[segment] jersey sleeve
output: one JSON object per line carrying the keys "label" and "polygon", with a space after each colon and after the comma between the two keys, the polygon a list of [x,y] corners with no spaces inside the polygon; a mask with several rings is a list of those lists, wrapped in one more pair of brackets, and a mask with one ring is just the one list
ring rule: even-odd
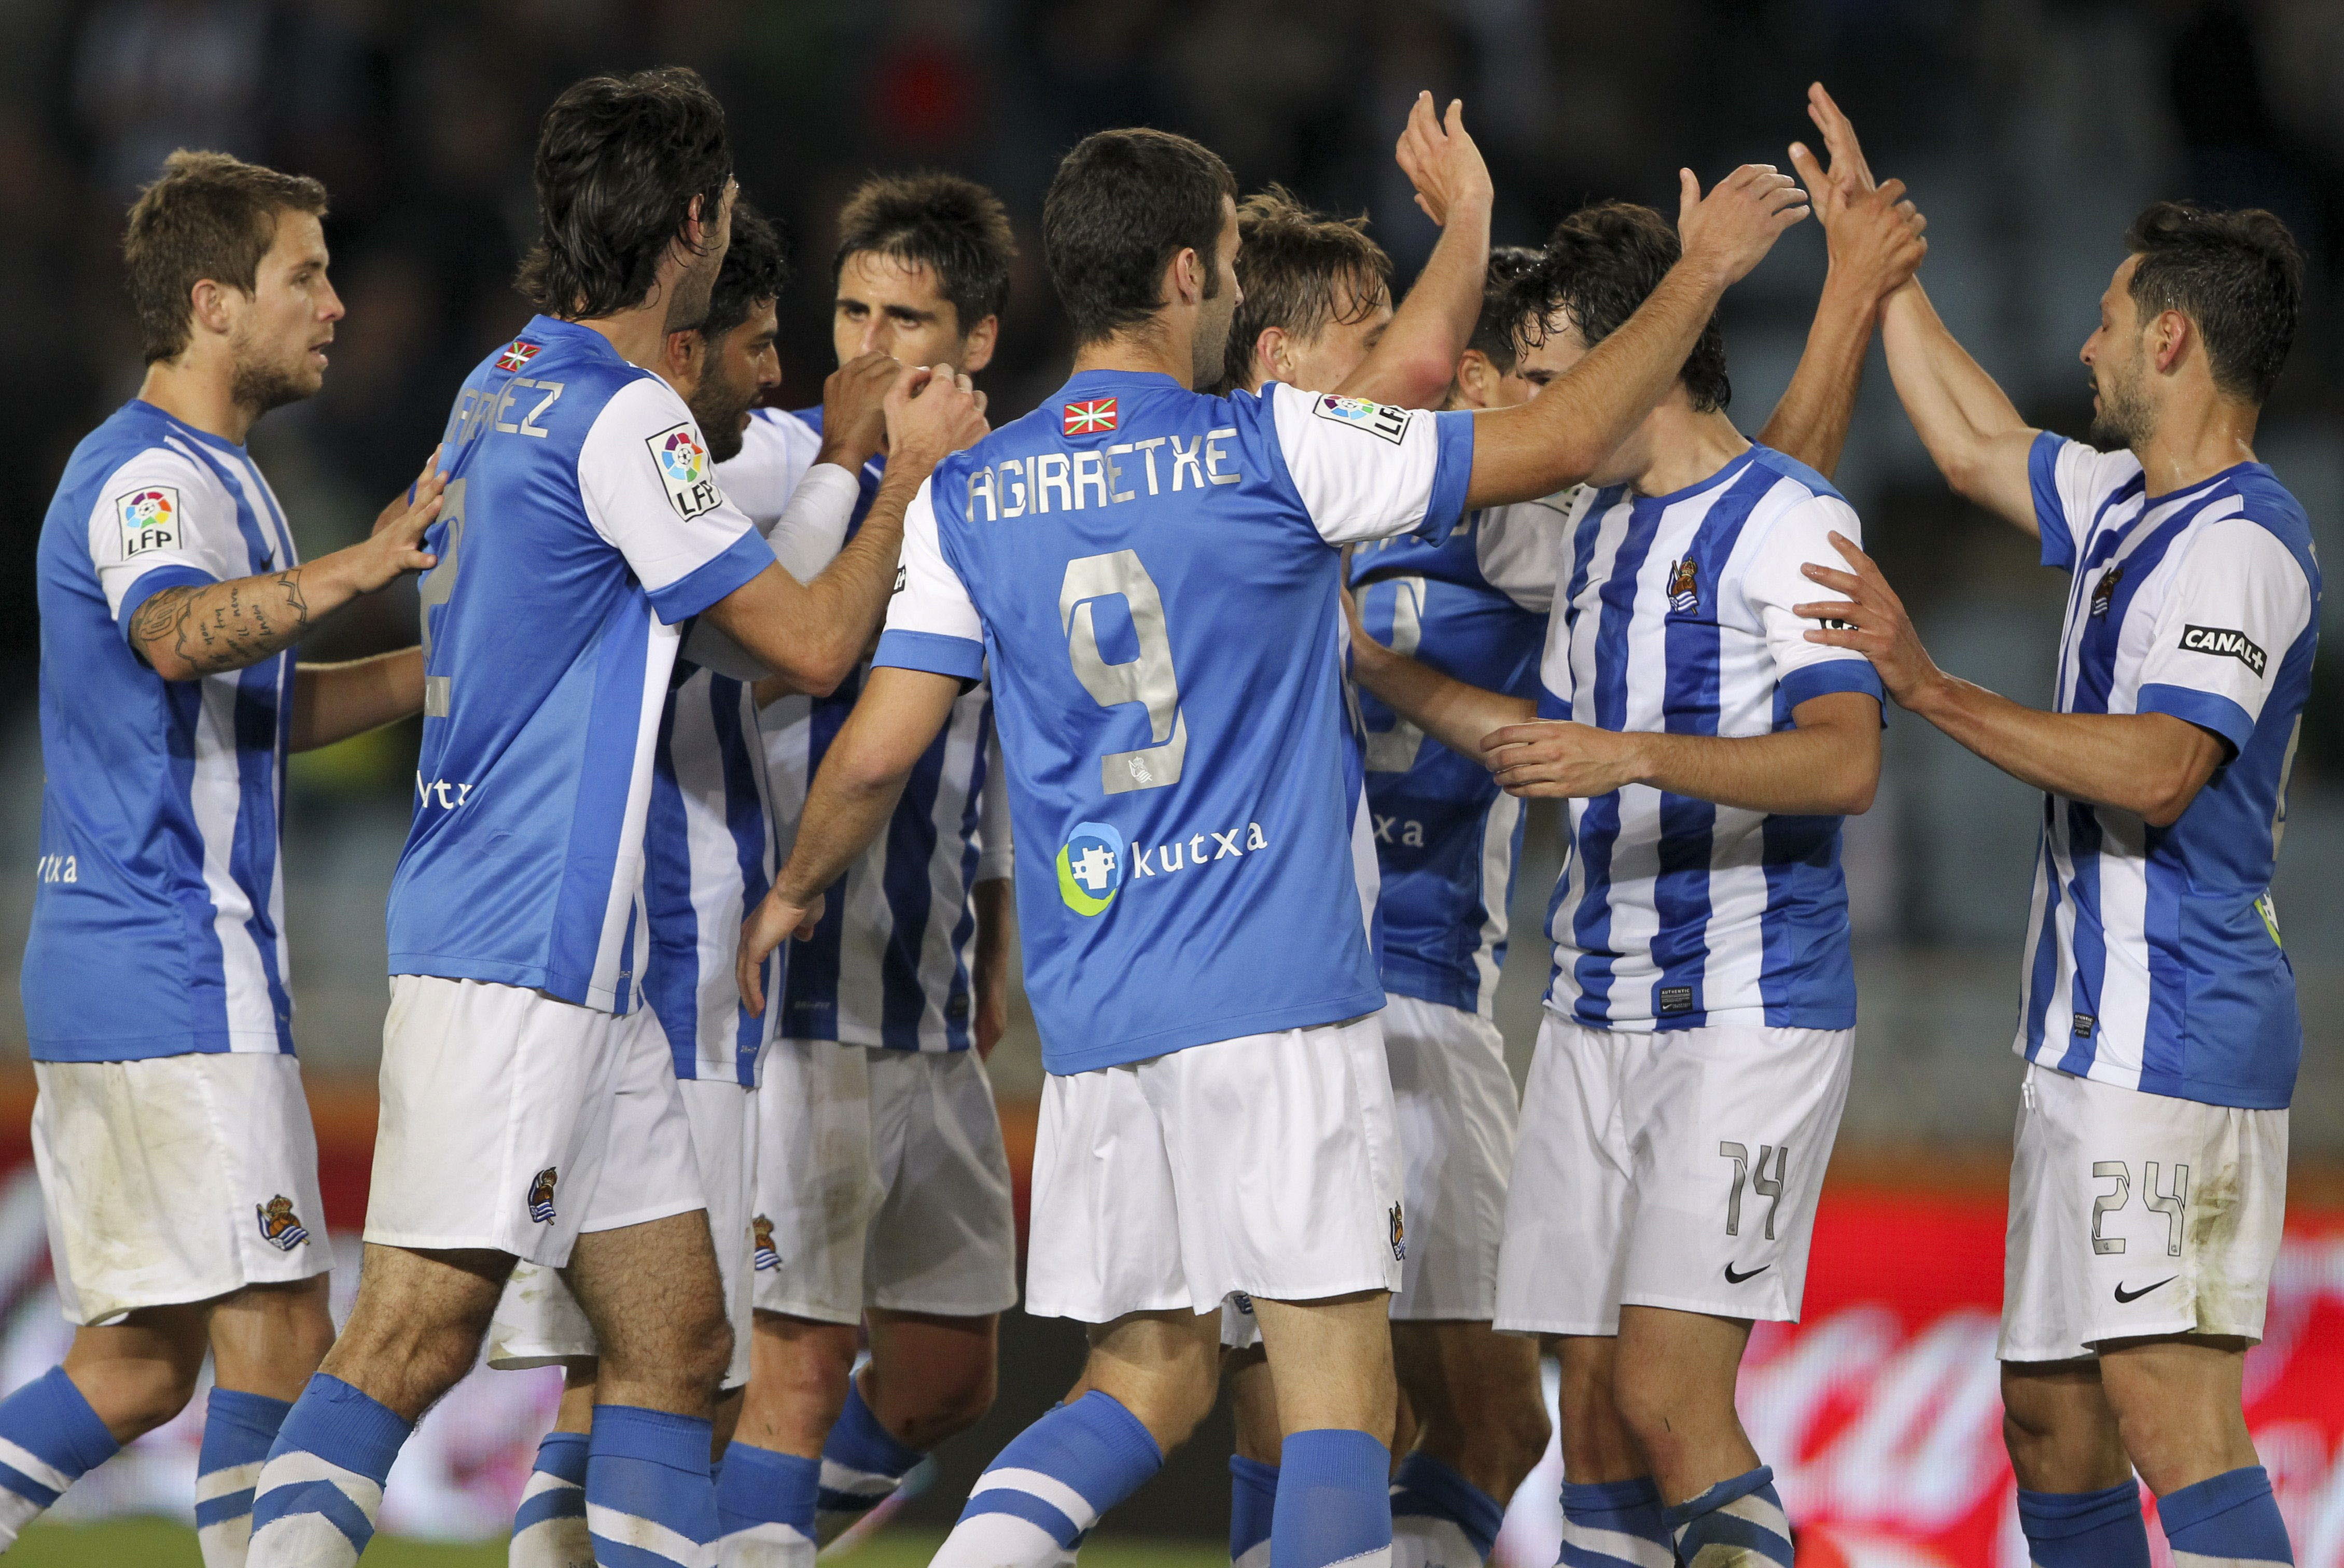
{"label": "jersey sleeve", "polygon": [[589,430],[579,458],[579,479],[588,521],[602,539],[621,551],[663,622],[674,624],[702,612],[773,565],[773,555],[746,516],[724,497],[699,428],[681,399],[658,378],[646,376],[629,383],[610,400]]}
{"label": "jersey sleeve", "polygon": [[186,455],[159,445],[142,450],[110,474],[99,490],[87,521],[87,546],[110,612],[125,635],[138,608],[156,592],[178,585],[202,586],[246,576],[247,552],[232,510],[219,506],[216,488]]}
{"label": "jersey sleeve", "polygon": [[752,411],[739,454],[717,466],[717,480],[724,494],[763,531],[770,533],[818,454],[821,437],[802,420],[787,413],[760,410]]}
{"label": "jersey sleeve", "polygon": [[2237,515],[2203,527],[2174,572],[2140,671],[2137,712],[2166,713],[2198,725],[2220,736],[2234,753],[2247,744],[2285,655],[2309,623],[2313,610],[2311,587],[2302,565],[2281,540],[2251,518]]}
{"label": "jersey sleeve", "polygon": [[1538,501],[1487,509],[1481,513],[1476,539],[1479,565],[1484,580],[1527,612],[1542,615],[1551,611],[1570,524],[1588,491],[1581,486]]}
{"label": "jersey sleeve", "polygon": [[1852,508],[1834,496],[1813,496],[1791,505],[1773,521],[1757,544],[1743,575],[1743,595],[1761,623],[1776,673],[1783,712],[1814,698],[1836,692],[1861,692],[1881,701],[1885,694],[1875,668],[1858,652],[1806,641],[1805,632],[1825,623],[1793,614],[1793,605],[1846,597],[1807,578],[1801,569],[1811,562],[1844,568],[1844,561],[1828,537],[1833,531],[1861,545],[1861,525]]}
{"label": "jersey sleeve", "polygon": [[1274,382],[1264,390],[1279,451],[1295,491],[1320,536],[1333,546],[1412,532],[1436,536],[1454,526],[1461,517],[1471,470],[1472,428],[1470,413],[1406,410],[1352,398],[1307,392]]}
{"label": "jersey sleeve", "polygon": [[2039,433],[2029,452],[2029,476],[2039,534],[2042,564],[2073,572],[2081,556],[2094,521],[2107,498],[2140,473],[2138,462],[2129,451],[2105,452],[2046,431]]}
{"label": "jersey sleeve", "polygon": [[896,585],[874,662],[874,666],[904,668],[975,681],[984,675],[985,661],[982,623],[965,584],[942,552],[932,500],[933,477],[924,481],[905,511],[904,545]]}
{"label": "jersey sleeve", "polygon": [[1005,778],[1003,772],[998,729],[996,725],[988,738],[985,779],[980,808],[980,855],[974,883],[1012,878],[1014,872],[1014,843]]}

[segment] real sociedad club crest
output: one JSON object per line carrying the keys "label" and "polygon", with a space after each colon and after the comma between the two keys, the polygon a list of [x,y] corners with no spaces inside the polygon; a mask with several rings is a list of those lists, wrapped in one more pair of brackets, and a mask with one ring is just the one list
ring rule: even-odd
{"label": "real sociedad club crest", "polygon": [[308,1233],[299,1221],[289,1198],[278,1193],[265,1204],[256,1204],[255,1209],[259,1229],[263,1239],[281,1251],[289,1252],[308,1240]]}
{"label": "real sociedad club crest", "polygon": [[554,1200],[559,1168],[546,1168],[536,1174],[531,1182],[528,1196],[528,1208],[531,1219],[538,1223],[551,1224],[556,1217]]}
{"label": "real sociedad club crest", "polygon": [[1674,563],[1668,587],[1668,597],[1672,613],[1691,614],[1699,608],[1699,588],[1697,562],[1690,555]]}
{"label": "real sociedad club crest", "polygon": [[1063,413],[1062,434],[1068,437],[1114,431],[1119,427],[1116,399],[1110,397],[1066,403]]}
{"label": "real sociedad club crest", "polygon": [[2109,567],[2096,582],[2090,601],[2089,612],[2092,617],[2105,618],[2110,609],[2114,595],[2122,582],[2123,569],[2121,563]]}
{"label": "real sociedad club crest", "polygon": [[1076,913],[1088,918],[1104,913],[1113,902],[1124,880],[1126,840],[1114,826],[1096,822],[1077,823],[1056,858],[1057,879],[1063,901]]}
{"label": "real sociedad club crest", "polygon": [[753,1267],[757,1271],[769,1271],[780,1269],[783,1260],[774,1241],[773,1220],[760,1214],[753,1218],[751,1224],[753,1245]]}

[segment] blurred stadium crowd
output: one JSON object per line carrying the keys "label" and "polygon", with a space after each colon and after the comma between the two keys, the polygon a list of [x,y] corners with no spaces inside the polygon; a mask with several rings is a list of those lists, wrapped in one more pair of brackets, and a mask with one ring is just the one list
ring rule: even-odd
{"label": "blurred stadium crowd", "polygon": [[[729,106],[744,190],[789,227],[801,283],[782,303],[783,403],[812,401],[830,364],[826,307],[832,216],[851,184],[874,168],[936,166],[978,177],[1005,197],[1025,242],[999,359],[985,379],[998,417],[1022,413],[1061,378],[1067,348],[1031,232],[1057,155],[1090,129],[1143,122],[1189,132],[1225,154],[1248,188],[1279,179],[1323,207],[1367,211],[1406,277],[1433,242],[1389,152],[1413,91],[1460,96],[1499,185],[1498,240],[1528,243],[1588,197],[1669,198],[1679,163],[1711,176],[1747,157],[1782,162],[1807,80],[1827,80],[1864,129],[1875,167],[1905,179],[1933,222],[1926,279],[1950,322],[2037,421],[2081,434],[2089,392],[2075,357],[2127,219],[2154,196],[2272,207],[2313,258],[2304,329],[2259,442],[2338,559],[2344,549],[2344,7],[2321,0],[1420,0],[1349,7],[1290,0],[0,0],[0,374],[15,388],[16,460],[0,470],[0,546],[24,563],[72,444],[133,388],[138,368],[116,256],[125,205],[176,146],[215,147],[325,180],[336,280],[348,305],[323,396],[266,420],[255,439],[308,555],[354,538],[432,443],[463,371],[524,314],[509,283],[532,222],[527,158],[538,116],[561,86],[590,71],[679,61],[701,69]],[[1852,891],[1882,972],[1866,978],[1867,1033],[1922,1067],[1882,1080],[1882,1124],[1970,1141],[2004,1136],[2009,1080],[1973,1070],[2002,1045],[2037,799],[1917,724],[1894,725],[1882,805],[1849,828]],[[2058,583],[1943,490],[1875,365],[1840,478],[1949,667],[2030,702],[2046,696]],[[300,958],[310,1062],[370,1067],[379,1009],[380,896],[406,817],[404,735],[297,770],[295,929],[318,929]],[[2299,1147],[2344,1152],[2339,1017],[2344,1017],[2344,722],[2333,660],[2310,706],[2278,894],[2301,978],[2309,1040]],[[1790,374],[1823,270],[1821,235],[1807,225],[1727,305],[1738,413],[1753,428]],[[19,802],[34,797],[32,578],[0,579],[0,662],[15,675],[4,767]],[[338,619],[315,644],[322,655],[409,641],[412,600]],[[0,938],[17,952],[30,884],[0,898]],[[19,809],[0,831],[31,862],[32,813]],[[1545,966],[1523,946],[1521,1020]],[[1544,909],[1535,847],[1521,913]],[[1866,1125],[1861,1078],[1850,1129]]]}

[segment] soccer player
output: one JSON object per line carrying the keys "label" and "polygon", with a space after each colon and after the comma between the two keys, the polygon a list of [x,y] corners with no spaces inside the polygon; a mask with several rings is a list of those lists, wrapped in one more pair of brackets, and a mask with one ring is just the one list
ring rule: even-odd
{"label": "soccer player", "polygon": [[[1486,596],[1490,648],[1477,648],[1440,600],[1471,590],[1456,568],[1389,601],[1375,627],[1420,642],[1421,662],[1359,638],[1353,668],[1361,685],[1414,727],[1487,767],[1510,795],[1567,798],[1571,852],[1551,908],[1556,973],[1524,1101],[1492,1290],[1496,1328],[1545,1337],[1561,1360],[1566,1562],[1637,1553],[1689,1563],[1718,1545],[1789,1563],[1790,1545],[1771,1482],[1733,1413],[1735,1373],[1753,1319],[1796,1317],[1814,1204],[1846,1088],[1854,1016],[1837,818],[1866,808],[1878,774],[1879,693],[1870,667],[1806,643],[1791,612],[1803,562],[1855,517],[1817,471],[1733,430],[1721,334],[1705,329],[1670,393],[1592,478],[1602,489],[1571,510],[1568,537],[1520,506],[1476,523],[1548,531],[1551,610],[1533,697],[1521,612],[1538,603],[1529,592]],[[1471,1019],[1495,968],[1476,944],[1504,894],[1474,873],[1507,809],[1482,804],[1445,874],[1430,831],[1458,810],[1399,795],[1378,816],[1396,819],[1386,971],[1414,1003],[1394,1018],[1465,1059]],[[1550,376],[1607,339],[1677,258],[1678,238],[1651,208],[1607,202],[1560,225],[1538,267],[1514,283],[1519,338]],[[1856,365],[1884,279],[1851,295],[1842,236],[1818,328],[1827,351],[1844,343],[1838,315],[1855,319]],[[1853,389],[1818,426],[1812,374],[1775,422],[1835,458]],[[1918,261],[1917,220],[1886,192],[1866,207],[1877,253]],[[1427,924],[1412,904],[1451,885],[1474,889],[1475,916]],[[1365,575],[1406,568],[1411,550],[1438,572],[1438,552],[1405,543],[1367,559]],[[1493,1108],[1505,1102],[1492,1038],[1471,1056]],[[1469,780],[1442,784],[1427,769],[1423,794],[1470,803]],[[1460,379],[1496,382],[1479,366]]]}
{"label": "soccer player", "polygon": [[1131,129],[1088,137],[1062,161],[1044,206],[1045,258],[1078,342],[1074,378],[1038,410],[945,463],[909,518],[904,576],[868,689],[814,781],[791,860],[743,939],[743,990],[755,1004],[762,955],[821,916],[822,894],[882,827],[907,771],[946,722],[965,682],[993,680],[1017,843],[1022,946],[1049,1071],[1036,1162],[1027,1307],[1091,1325],[1091,1351],[1076,1394],[1012,1442],[986,1472],[936,1561],[947,1568],[1051,1562],[1157,1468],[1213,1401],[1221,1301],[1246,1291],[1261,1324],[1284,1433],[1272,1552],[1278,1568],[1390,1556],[1388,1449],[1395,1402],[1387,1310],[1406,1243],[1396,1133],[1375,1009],[1382,1006],[1347,851],[1351,809],[1342,776],[1341,673],[1326,627],[1339,610],[1339,544],[1455,522],[1462,507],[1542,496],[1591,470],[1662,394],[1724,288],[1804,212],[1783,176],[1743,168],[1704,199],[1683,174],[1687,258],[1634,320],[1533,405],[1482,416],[1422,413],[1284,387],[1220,400],[1189,390],[1220,370],[1238,292],[1235,183],[1217,157],[1180,137]]}
{"label": "soccer player", "polygon": [[[1913,423],[1955,491],[2040,539],[2043,562],[2072,575],[2052,711],[2028,709],[1938,670],[1879,571],[1848,541],[1845,564],[1811,567],[1816,583],[1855,599],[1815,641],[1868,654],[1897,703],[2046,795],[2014,1049],[2026,1059],[2016,1135],[2000,1349],[2006,1433],[2031,1558],[2045,1568],[2140,1568],[2150,1560],[2134,1473],[2150,1488],[2177,1563],[2288,1563],[2292,1550],[2240,1408],[2245,1351],[2260,1338],[2283,1217],[2288,1115],[2302,1040],[2294,982],[2268,891],[2317,640],[2321,576],[2303,509],[2252,452],[2258,417],[2288,356],[2298,318],[2303,258],[2272,215],[2157,202],[2136,217],[2081,355],[2096,390],[2089,444],[2034,429],[1944,327],[1916,283],[1891,298],[1883,329],[1893,378]],[[1810,100],[1828,141],[1854,138],[1820,86]]]}
{"label": "soccer player", "polygon": [[[815,690],[840,681],[868,642],[893,579],[908,485],[884,487],[863,534],[811,585],[793,579],[715,484],[706,443],[682,399],[654,372],[671,332],[704,324],[728,238],[732,160],[721,106],[691,71],[672,68],[575,83],[545,115],[534,169],[544,234],[520,280],[541,313],[466,379],[449,420],[449,497],[435,528],[440,563],[423,583],[426,698],[416,817],[389,900],[391,990],[364,1274],[350,1319],[280,1432],[257,1487],[252,1562],[260,1568],[353,1563],[370,1537],[383,1481],[414,1420],[469,1369],[515,1260],[563,1269],[601,1356],[582,1502],[596,1556],[640,1563],[695,1561],[715,1533],[710,1412],[732,1351],[705,1201],[666,1039],[636,1017],[649,948],[642,862],[660,721],[685,621],[702,614],[760,664]],[[940,369],[898,385],[894,444],[926,455],[950,450],[978,417],[964,381]]]}
{"label": "soccer player", "polygon": [[[777,1033],[762,1089],[755,1347],[748,1406],[719,1483],[728,1549],[750,1562],[797,1564],[890,1494],[928,1452],[984,1416],[995,1391],[998,1314],[1015,1302],[1015,1225],[1008,1163],[984,1059],[1005,1026],[1009,908],[1008,833],[989,688],[966,692],[918,764],[882,840],[856,862],[813,939],[793,947],[779,997]],[[990,190],[954,175],[875,176],[844,203],[834,264],[834,344],[842,366],[873,354],[980,372],[993,355],[1016,250],[1005,212]],[[785,850],[811,780],[864,686],[860,672],[826,696],[785,696],[763,710],[774,801]],[[768,474],[815,442],[836,443],[862,477],[856,524],[894,464],[867,444],[879,429],[834,429],[835,410],[757,415],[758,470]],[[871,1361],[851,1377],[866,1328]]]}
{"label": "soccer player", "polygon": [[80,1476],[187,1405],[208,1348],[216,1370],[198,1465],[196,1520],[208,1568],[242,1564],[258,1463],[332,1336],[314,1137],[293,1051],[280,852],[286,757],[413,713],[422,703],[422,663],[415,649],[338,665],[297,664],[291,644],[336,607],[430,563],[419,541],[440,502],[431,470],[368,541],[302,565],[278,501],[243,443],[266,411],[317,393],[342,307],[328,279],[322,186],[219,154],[177,151],[129,212],[123,258],[147,368],[138,393],[76,446],[37,545],[44,804],[34,911],[22,975],[27,1032],[38,1087],[31,1128],[58,1293],[76,1334],[63,1363],[0,1401],[0,1551]]}

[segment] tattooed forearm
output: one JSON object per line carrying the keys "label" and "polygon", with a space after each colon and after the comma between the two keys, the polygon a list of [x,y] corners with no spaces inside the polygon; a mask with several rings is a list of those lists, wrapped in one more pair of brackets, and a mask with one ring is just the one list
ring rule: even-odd
{"label": "tattooed forearm", "polygon": [[158,591],[140,605],[131,622],[132,644],[154,669],[169,679],[187,679],[250,666],[290,646],[309,630],[311,615],[301,584],[302,568],[278,573],[201,587],[179,586]]}

